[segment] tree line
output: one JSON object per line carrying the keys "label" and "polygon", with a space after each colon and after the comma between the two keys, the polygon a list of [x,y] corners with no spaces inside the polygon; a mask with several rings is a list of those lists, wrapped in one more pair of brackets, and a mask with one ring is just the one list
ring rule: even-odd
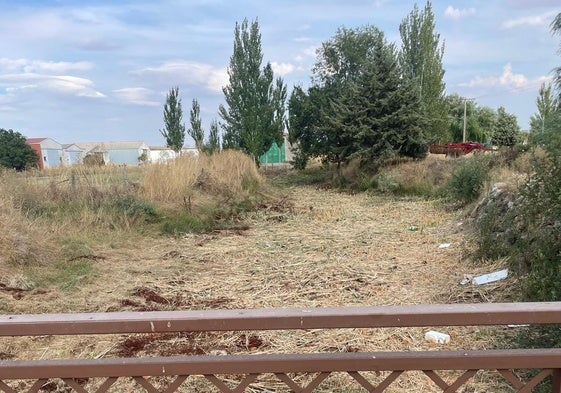
{"label": "tree line", "polygon": [[[516,143],[520,130],[515,116],[510,114],[501,106],[497,111],[455,94],[446,95],[443,70],[444,42],[435,30],[435,19],[431,2],[427,2],[421,10],[416,4],[399,26],[402,47],[387,41],[384,32],[371,25],[354,28],[342,27],[318,49],[309,88],[294,86],[289,98],[285,84],[281,77],[275,77],[270,63],[263,65],[263,55],[258,21],[236,23],[234,31],[234,46],[228,69],[229,83],[223,90],[225,102],[218,110],[220,121],[212,121],[208,142],[203,143],[204,133],[201,126],[199,103],[194,99],[190,115],[191,126],[187,131],[200,151],[220,149],[218,126],[222,129],[222,147],[242,150],[258,161],[273,143],[282,144],[285,129],[295,150],[294,166],[302,169],[310,158],[320,158],[325,162],[340,165],[354,159],[365,165],[377,165],[385,160],[399,156],[421,158],[427,154],[429,144],[463,140],[464,128],[467,140],[509,147]],[[181,103],[178,99],[178,88],[173,88],[168,95],[164,112],[165,129],[161,131],[170,147],[179,149],[185,139],[185,127],[181,125]]]}
{"label": "tree line", "polygon": [[[514,115],[507,113],[503,106],[496,110],[455,94],[446,95],[443,70],[444,42],[435,30],[435,19],[431,2],[427,2],[421,10],[416,4],[399,26],[402,47],[387,41],[384,32],[371,25],[354,28],[342,27],[318,49],[309,87],[294,86],[289,97],[283,79],[275,76],[269,61],[263,66],[263,54],[258,20],[236,23],[234,31],[234,45],[228,68],[229,83],[223,89],[225,103],[218,108],[218,119],[211,122],[206,141],[197,98],[193,99],[189,115],[189,128],[184,125],[182,104],[178,86],[169,90],[163,110],[164,127],[160,131],[168,146],[179,153],[187,135],[194,139],[198,151],[211,153],[221,148],[241,149],[256,161],[275,143],[282,144],[284,131],[288,132],[290,142],[295,148],[294,166],[303,169],[310,158],[319,158],[325,162],[340,165],[356,158],[363,165],[378,165],[387,159],[398,157],[423,158],[427,153],[429,144],[462,140],[465,128],[466,139],[502,146],[513,146],[519,138],[520,128]],[[551,106],[551,87],[543,85],[540,93],[543,116],[547,116]],[[531,130],[539,130],[540,121],[543,129],[545,121],[541,114],[531,122]]]}

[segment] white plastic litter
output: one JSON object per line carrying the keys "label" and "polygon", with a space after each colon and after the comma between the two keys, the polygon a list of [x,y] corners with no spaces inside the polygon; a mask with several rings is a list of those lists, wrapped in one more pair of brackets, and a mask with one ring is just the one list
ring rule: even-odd
{"label": "white plastic litter", "polygon": [[440,244],[438,248],[441,249],[447,248],[450,247],[450,243],[443,243],[441,244]]}
{"label": "white plastic litter", "polygon": [[482,276],[473,277],[471,281],[474,285],[480,285],[490,283],[504,279],[508,276],[508,269],[504,269],[502,270],[496,271],[488,274],[480,275]]}
{"label": "white plastic litter", "polygon": [[446,344],[450,343],[450,336],[447,334],[435,331],[429,331],[425,333],[425,340],[431,343],[438,344]]}
{"label": "white plastic litter", "polygon": [[461,285],[466,285],[472,282],[473,276],[474,275],[468,274],[464,274],[464,276],[460,282]]}

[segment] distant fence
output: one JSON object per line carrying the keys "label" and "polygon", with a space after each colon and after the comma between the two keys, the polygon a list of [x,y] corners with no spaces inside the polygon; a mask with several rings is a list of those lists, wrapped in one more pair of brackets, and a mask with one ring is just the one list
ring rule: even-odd
{"label": "distant fence", "polygon": [[[553,392],[561,393],[561,349],[503,349],[499,350],[479,350],[325,353],[292,353],[214,356],[183,356],[161,357],[51,360],[0,360],[0,390],[9,393],[23,391],[31,393],[45,391],[45,386],[55,380],[79,393],[115,391],[117,381],[127,379],[136,386],[135,391],[160,392],[168,393],[185,391],[185,381],[192,376],[201,376],[219,392],[239,392],[250,391],[272,392],[261,384],[257,391],[254,386],[262,375],[266,374],[290,391],[301,393],[313,393],[333,373],[346,373],[355,386],[353,391],[383,392],[403,373],[414,370],[423,372],[444,392],[456,392],[480,370],[495,370],[510,383],[516,392],[530,392],[547,376],[552,375]],[[443,326],[471,326],[521,324],[561,324],[561,302],[544,303],[518,303],[384,306],[361,307],[183,311],[21,315],[0,315],[0,336],[87,335],[98,334],[149,333],[266,330],[414,327]],[[455,381],[447,382],[435,371],[458,370],[465,371]],[[534,377],[529,380],[520,380],[513,370],[519,369],[537,370]],[[389,372],[381,381],[373,382],[364,375],[368,371]],[[312,375],[303,386],[293,378],[292,373],[304,373]],[[233,379],[225,380],[224,375],[238,375]],[[172,377],[163,383],[161,377]],[[150,381],[159,376],[159,381]]]}

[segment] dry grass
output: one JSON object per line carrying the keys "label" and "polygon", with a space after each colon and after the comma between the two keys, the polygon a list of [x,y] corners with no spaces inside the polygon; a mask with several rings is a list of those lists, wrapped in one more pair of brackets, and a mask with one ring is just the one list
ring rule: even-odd
{"label": "dry grass", "polygon": [[[49,258],[51,251],[49,244],[50,236],[37,227],[33,221],[26,219],[23,215],[13,194],[14,188],[14,184],[10,181],[12,174],[0,174],[0,222],[2,222],[2,229],[0,232],[0,272],[11,266],[12,267],[40,264],[44,264]],[[0,274],[0,277],[5,275]]]}
{"label": "dry grass", "polygon": [[[10,292],[0,292],[0,308],[10,313],[230,308],[303,307],[493,301],[502,300],[516,284],[511,278],[494,286],[477,288],[460,286],[459,282],[466,273],[477,274],[497,266],[484,267],[467,261],[471,246],[465,240],[458,217],[430,201],[394,200],[380,196],[350,195],[304,187],[283,190],[291,197],[289,202],[254,213],[247,218],[250,230],[222,231],[201,235],[187,235],[181,238],[148,238],[113,249],[108,247],[94,250],[95,254],[104,257],[94,261],[99,275],[95,282],[83,284],[68,295],[52,287],[40,293],[29,291],[21,293],[16,300]],[[133,348],[131,356],[185,353],[210,353],[215,350],[237,353],[372,351],[451,349],[482,349],[496,346],[500,337],[492,328],[433,327],[452,335],[451,345],[435,348],[424,342],[424,329],[359,329],[191,334],[153,336],[43,337],[32,340],[14,340],[0,344],[0,351],[18,358],[96,357],[115,356]],[[409,373],[398,380],[388,392],[417,391],[431,392],[438,391],[421,373]],[[466,388],[465,392],[508,391],[492,374],[480,373]],[[319,391],[341,391],[352,392],[348,375],[330,377]],[[283,391],[278,384],[262,381],[252,385],[253,391]],[[208,385],[196,379],[185,391],[209,391]],[[439,243],[451,243],[449,248],[439,249]]]}
{"label": "dry grass", "polygon": [[176,160],[163,164],[150,165],[145,168],[142,184],[142,192],[150,200],[165,203],[182,201],[184,197],[203,191],[205,194],[216,195],[235,195],[241,192],[253,183],[261,183],[262,179],[252,159],[238,151],[228,150],[211,155],[202,155],[201,157],[183,156]]}

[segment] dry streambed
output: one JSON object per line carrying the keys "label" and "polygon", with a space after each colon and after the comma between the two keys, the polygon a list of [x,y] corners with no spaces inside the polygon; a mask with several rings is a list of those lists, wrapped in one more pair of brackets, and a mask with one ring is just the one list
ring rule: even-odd
{"label": "dry streambed", "polygon": [[[421,200],[396,200],[376,196],[344,194],[307,187],[285,190],[286,197],[249,217],[240,230],[221,231],[203,235],[191,235],[178,239],[163,237],[143,239],[118,249],[98,250],[99,258],[95,259],[96,277],[71,292],[63,292],[53,289],[20,290],[5,283],[0,286],[1,305],[11,313],[96,311],[210,309],[343,306],[492,301],[499,300],[509,280],[486,287],[459,286],[459,282],[465,273],[487,272],[489,268],[475,265],[466,258],[470,249],[458,217],[434,202]],[[0,342],[0,354],[3,358],[98,357],[187,354],[397,350],[417,350],[436,349],[424,341],[424,329],[356,329],[272,332],[223,332],[66,338],[43,337]],[[471,328],[443,328],[452,337],[451,344],[440,348],[482,349],[493,346],[497,337],[488,333],[494,330]],[[439,391],[421,374],[413,373],[396,381],[391,391]],[[464,391],[501,390],[492,376],[482,373]],[[342,377],[325,382],[325,389],[347,391],[348,378]],[[264,391],[265,381],[254,385],[254,391]],[[450,243],[449,248],[438,248],[441,243]]]}

